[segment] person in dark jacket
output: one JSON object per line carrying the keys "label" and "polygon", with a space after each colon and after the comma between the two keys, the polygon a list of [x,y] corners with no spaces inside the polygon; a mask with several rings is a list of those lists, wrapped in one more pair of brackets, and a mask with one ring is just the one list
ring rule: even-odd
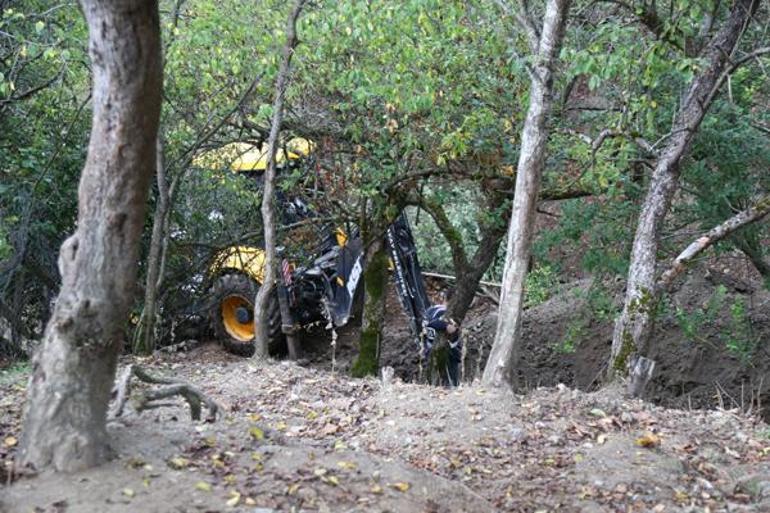
{"label": "person in dark jacket", "polygon": [[433,305],[426,310],[423,325],[421,340],[422,357],[424,361],[430,361],[430,354],[442,336],[446,339],[448,348],[448,356],[445,369],[439,369],[441,376],[441,381],[445,381],[449,386],[458,386],[460,378],[459,368],[462,358],[462,349],[461,330],[457,323],[446,315],[447,310],[445,305]]}

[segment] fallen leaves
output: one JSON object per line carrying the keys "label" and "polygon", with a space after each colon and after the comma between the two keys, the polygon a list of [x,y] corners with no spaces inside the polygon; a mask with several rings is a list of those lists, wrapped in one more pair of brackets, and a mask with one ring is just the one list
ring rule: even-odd
{"label": "fallen leaves", "polygon": [[337,461],[337,466],[345,470],[354,470],[357,468],[357,464],[353,462],[345,461]]}
{"label": "fallen leaves", "polygon": [[239,504],[241,499],[241,495],[239,492],[235,491],[231,491],[230,494],[230,498],[226,501],[226,505],[230,507],[234,507],[238,505]]}
{"label": "fallen leaves", "polygon": [[401,492],[407,492],[410,488],[410,484],[406,482],[396,482],[389,485],[389,486]]}
{"label": "fallen leaves", "polygon": [[4,439],[3,443],[5,447],[13,447],[17,445],[18,441],[16,437],[12,436],[8,436]]}
{"label": "fallen leaves", "polygon": [[337,433],[339,430],[339,426],[335,424],[331,423],[328,423],[322,428],[321,433],[324,435],[328,436]]}
{"label": "fallen leaves", "polygon": [[175,457],[167,460],[167,465],[171,468],[175,470],[182,470],[188,467],[190,462],[188,459],[181,457]]}
{"label": "fallen leaves", "polygon": [[319,467],[314,470],[313,474],[321,481],[328,484],[335,486],[339,486],[340,482],[339,477],[329,472],[329,470],[323,467]]}
{"label": "fallen leaves", "polygon": [[651,448],[659,446],[661,442],[661,440],[659,436],[651,432],[646,432],[645,434],[635,440],[635,444],[641,447],[647,448]]}
{"label": "fallen leaves", "polygon": [[195,489],[200,491],[207,492],[211,492],[213,488],[211,484],[207,482],[203,481],[200,481],[195,484]]}
{"label": "fallen leaves", "polygon": [[249,435],[250,435],[252,439],[259,441],[264,440],[265,436],[264,431],[260,428],[256,426],[252,426],[249,430]]}

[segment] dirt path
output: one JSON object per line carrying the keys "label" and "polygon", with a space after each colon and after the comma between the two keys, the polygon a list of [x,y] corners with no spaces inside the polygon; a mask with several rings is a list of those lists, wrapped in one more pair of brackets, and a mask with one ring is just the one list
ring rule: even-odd
{"label": "dirt path", "polygon": [[[183,404],[128,418],[112,430],[118,458],[104,467],[72,476],[37,476],[0,489],[0,512],[153,512],[392,511],[396,512],[503,511],[770,511],[770,431],[766,425],[727,411],[670,411],[637,401],[622,400],[612,390],[589,394],[561,387],[535,390],[524,396],[493,393],[472,385],[453,390],[349,378],[288,363],[264,364],[228,356],[213,345],[143,363],[196,384],[222,404],[224,415],[217,424],[192,423]],[[18,418],[23,389],[19,381],[1,384],[3,441],[18,436]],[[4,460],[12,459],[16,446],[4,443],[0,453]]]}

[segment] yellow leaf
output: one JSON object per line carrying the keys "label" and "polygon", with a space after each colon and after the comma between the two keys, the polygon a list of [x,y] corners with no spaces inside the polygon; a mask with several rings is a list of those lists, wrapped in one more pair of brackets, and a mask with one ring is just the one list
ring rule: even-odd
{"label": "yellow leaf", "polygon": [[196,489],[202,491],[209,492],[213,489],[212,488],[211,484],[208,483],[203,481],[199,481],[195,486]]}
{"label": "yellow leaf", "polygon": [[129,498],[133,498],[135,495],[135,491],[130,488],[125,488],[122,490],[122,494],[127,497]]}
{"label": "yellow leaf", "polygon": [[344,461],[340,461],[336,464],[341,468],[347,470],[355,470],[357,467],[356,463],[352,462]]}
{"label": "yellow leaf", "polygon": [[596,440],[599,445],[601,445],[605,443],[607,439],[607,435],[605,434],[599,434]]}
{"label": "yellow leaf", "polygon": [[284,422],[280,422],[274,425],[275,429],[279,431],[285,431],[287,428],[288,427],[286,423]]}
{"label": "yellow leaf", "polygon": [[258,440],[263,440],[264,438],[264,434],[263,430],[258,427],[254,426],[250,428],[249,433],[253,439]]}
{"label": "yellow leaf", "polygon": [[236,477],[232,474],[228,474],[224,476],[224,480],[227,485],[234,485],[236,482]]}
{"label": "yellow leaf", "polygon": [[341,440],[336,440],[334,446],[335,451],[343,451],[348,449],[348,446]]}
{"label": "yellow leaf", "polygon": [[244,504],[249,506],[253,506],[256,505],[256,501],[252,498],[251,497],[247,497],[244,501]]}
{"label": "yellow leaf", "polygon": [[410,484],[405,482],[397,482],[390,485],[393,488],[399,491],[404,492],[408,491],[410,487]]}
{"label": "yellow leaf", "polygon": [[376,484],[372,486],[370,490],[373,493],[378,494],[382,494],[383,492],[383,488],[379,485]]}
{"label": "yellow leaf", "polygon": [[127,467],[136,469],[144,466],[145,462],[139,458],[133,457],[132,457],[127,460],[126,465]]}
{"label": "yellow leaf", "polygon": [[340,485],[339,484],[339,480],[337,477],[337,476],[332,475],[327,478],[327,482],[328,482],[336,486]]}
{"label": "yellow leaf", "polygon": [[237,506],[240,501],[241,497],[241,493],[234,491],[230,493],[232,494],[230,499],[226,501],[227,506],[232,507],[233,507]]}
{"label": "yellow leaf", "polygon": [[189,465],[189,461],[185,458],[181,457],[177,457],[171,459],[167,462],[168,466],[176,470],[180,470],[185,468]]}
{"label": "yellow leaf", "polygon": [[300,487],[300,484],[296,483],[289,485],[287,489],[287,495],[293,495],[297,492]]}
{"label": "yellow leaf", "polygon": [[646,432],[643,436],[635,440],[636,445],[647,448],[651,448],[656,446],[660,444],[660,437],[651,432]]}
{"label": "yellow leaf", "polygon": [[7,436],[4,440],[4,445],[7,447],[12,447],[17,445],[18,441],[16,437],[12,436]]}
{"label": "yellow leaf", "polygon": [[257,413],[252,413],[248,415],[248,418],[253,422],[258,422],[260,419],[261,421],[261,415],[260,415]]}
{"label": "yellow leaf", "polygon": [[205,441],[205,444],[209,447],[214,447],[216,444],[216,437],[212,435],[213,436],[206,437],[204,441]]}
{"label": "yellow leaf", "polygon": [[314,470],[314,475],[317,477],[321,477],[326,475],[328,471],[324,468],[320,467]]}

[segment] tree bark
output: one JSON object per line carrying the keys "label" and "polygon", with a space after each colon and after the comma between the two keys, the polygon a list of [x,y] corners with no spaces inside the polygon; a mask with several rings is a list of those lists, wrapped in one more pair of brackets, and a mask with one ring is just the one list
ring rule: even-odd
{"label": "tree bark", "polygon": [[351,369],[351,374],[355,377],[361,377],[369,375],[376,376],[379,368],[379,359],[387,296],[386,291],[388,280],[388,265],[389,259],[383,238],[379,236],[367,247],[364,276],[365,297],[361,333],[359,343],[359,353]]}
{"label": "tree bark", "polygon": [[159,139],[157,143],[156,176],[158,191],[156,207],[153,219],[153,226],[147,263],[144,303],[133,348],[134,353],[141,354],[151,354],[155,348],[155,330],[157,319],[157,300],[161,277],[161,260],[163,260],[166,235],[166,228],[170,202],[168,185],[163,164],[161,143]]}
{"label": "tree bark", "polygon": [[670,136],[656,164],[638,222],[632,249],[624,307],[615,324],[608,375],[609,379],[626,373],[630,356],[646,354],[654,322],[654,313],[658,299],[654,291],[656,271],[656,262],[660,233],[672,199],[678,187],[681,159],[687,151],[698,128],[718,89],[725,77],[724,73],[730,69],[730,57],[736,47],[744,28],[749,21],[758,4],[757,0],[739,0],[734,4],[727,20],[703,51],[704,70],[694,77],[683,102],[676,116]]}
{"label": "tree bark", "polygon": [[570,0],[548,0],[543,27],[538,46],[531,49],[537,60],[530,71],[531,80],[529,109],[524,124],[517,171],[515,191],[506,252],[506,263],[503,277],[496,335],[485,369],[482,380],[485,385],[498,387],[514,385],[515,379],[514,371],[517,364],[524,290],[524,284],[528,268],[537,202],[545,158],[545,149],[548,137],[546,122],[552,102],[553,69],[559,54],[570,3]]}
{"label": "tree bark", "polygon": [[139,242],[143,224],[148,186],[155,170],[157,132],[160,112],[162,79],[158,9],[156,0],[82,0],[82,6],[89,28],[89,49],[93,72],[93,123],[87,158],[80,182],[77,231],[62,244],[59,260],[62,286],[41,346],[34,357],[24,422],[21,462],[39,469],[50,467],[62,471],[73,471],[97,465],[105,460],[109,453],[106,425],[107,407],[114,378],[117,358],[124,341],[123,327],[134,295]]}
{"label": "tree bark", "polygon": [[265,173],[263,194],[261,210],[264,232],[264,247],[265,253],[264,278],[255,300],[255,358],[266,358],[268,354],[269,336],[268,303],[272,291],[275,286],[277,274],[276,269],[275,240],[276,229],[275,222],[275,208],[274,204],[275,196],[276,154],[278,147],[278,138],[280,131],[283,114],[284,99],[289,77],[291,60],[297,43],[296,24],[306,0],[297,0],[288,18],[286,32],[286,40],[283,50],[282,59],[276,81],[271,127],[268,140],[268,166]]}
{"label": "tree bark", "polygon": [[[506,226],[503,222],[498,225],[496,224],[482,226],[482,238],[468,265],[467,269],[459,271],[455,268],[455,274],[458,279],[454,289],[453,294],[448,303],[447,308],[450,318],[461,324],[471,305],[482,278],[491,265],[506,234]],[[488,193],[487,202],[487,207],[491,209],[494,204],[500,204],[501,199],[498,194]],[[503,216],[507,222],[507,216]]]}

